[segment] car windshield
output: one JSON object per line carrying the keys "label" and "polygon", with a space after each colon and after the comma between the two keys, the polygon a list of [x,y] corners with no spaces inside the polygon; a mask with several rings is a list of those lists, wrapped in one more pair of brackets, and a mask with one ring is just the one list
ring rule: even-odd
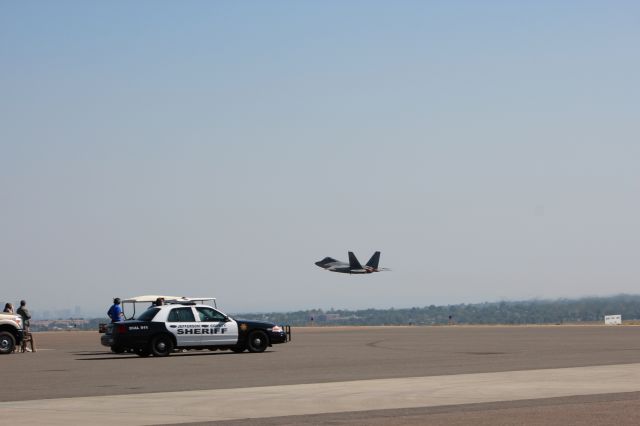
{"label": "car windshield", "polygon": [[143,313],[138,317],[138,320],[143,321],[151,321],[155,316],[160,309],[158,308],[149,308]]}

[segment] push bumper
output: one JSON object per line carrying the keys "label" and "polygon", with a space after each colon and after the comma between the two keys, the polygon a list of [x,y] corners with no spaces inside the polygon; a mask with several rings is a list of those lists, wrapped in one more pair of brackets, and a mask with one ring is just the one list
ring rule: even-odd
{"label": "push bumper", "polygon": [[271,331],[270,334],[270,343],[273,344],[285,343],[289,341],[291,341],[291,327],[288,325],[284,326],[282,326],[283,331],[279,332],[275,332]]}

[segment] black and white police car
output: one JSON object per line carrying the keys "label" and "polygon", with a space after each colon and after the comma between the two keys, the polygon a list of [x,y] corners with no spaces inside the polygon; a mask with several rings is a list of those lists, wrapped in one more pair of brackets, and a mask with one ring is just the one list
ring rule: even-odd
{"label": "black and white police car", "polygon": [[167,300],[164,305],[150,307],[136,318],[110,324],[106,326],[101,338],[101,344],[110,347],[114,353],[133,352],[143,357],[151,355],[161,357],[170,355],[174,350],[189,349],[230,350],[236,352],[248,351],[255,353],[263,352],[269,346],[290,341],[291,333],[289,326],[279,326],[273,323],[260,321],[234,319],[213,307],[185,298]]}

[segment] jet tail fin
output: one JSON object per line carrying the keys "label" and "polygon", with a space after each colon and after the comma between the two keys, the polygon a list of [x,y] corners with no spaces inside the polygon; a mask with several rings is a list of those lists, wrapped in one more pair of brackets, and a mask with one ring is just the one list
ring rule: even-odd
{"label": "jet tail fin", "polygon": [[367,263],[366,266],[369,267],[376,269],[378,268],[378,265],[380,257],[380,251],[376,251]]}
{"label": "jet tail fin", "polygon": [[357,259],[353,252],[349,251],[351,252],[348,252],[349,258],[350,269],[363,269],[363,268],[360,263]]}

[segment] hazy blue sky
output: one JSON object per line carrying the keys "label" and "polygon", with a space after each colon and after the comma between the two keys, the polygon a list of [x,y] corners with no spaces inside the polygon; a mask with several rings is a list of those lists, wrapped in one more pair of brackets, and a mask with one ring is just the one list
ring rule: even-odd
{"label": "hazy blue sky", "polygon": [[[274,2],[64,1],[0,2],[0,302],[27,299],[34,310],[81,305],[86,311],[103,312],[114,298],[153,293],[218,297],[221,308],[233,312],[336,308],[398,307],[639,292],[640,250],[640,3],[633,1],[553,1],[288,1]],[[390,272],[358,277],[327,272],[312,263],[328,255],[345,260],[350,249],[364,262],[377,249]]]}

